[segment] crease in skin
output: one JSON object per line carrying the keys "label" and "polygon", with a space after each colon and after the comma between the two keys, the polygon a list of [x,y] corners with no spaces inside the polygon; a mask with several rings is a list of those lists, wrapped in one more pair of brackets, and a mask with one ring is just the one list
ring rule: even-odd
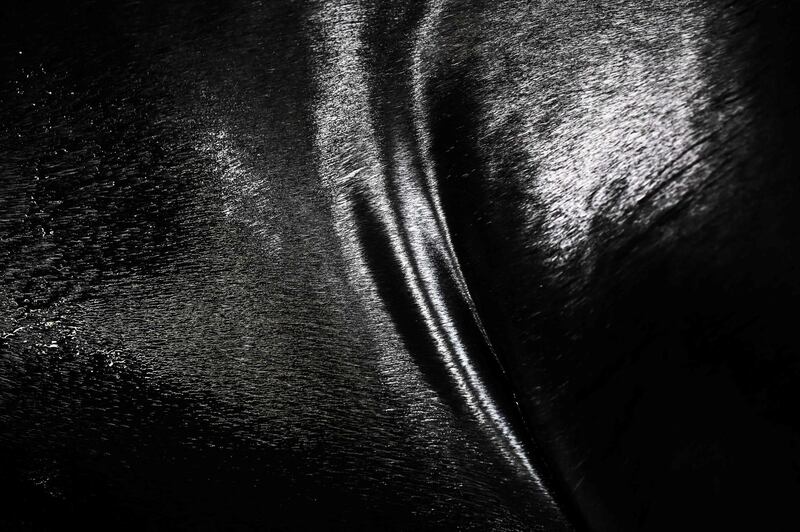
{"label": "crease in skin", "polygon": [[444,256],[449,273],[458,286],[461,296],[468,307],[485,343],[502,371],[504,370],[480,317],[459,263],[447,224],[440,198],[431,153],[430,127],[426,118],[429,114],[429,106],[425,92],[427,84],[424,65],[424,51],[433,47],[432,36],[437,23],[444,11],[445,0],[436,0],[430,3],[423,17],[414,45],[411,71],[413,99],[413,124],[418,156],[422,163],[422,171],[427,191],[426,198],[430,205],[433,218],[440,237],[439,241],[444,243]]}
{"label": "crease in skin", "polygon": [[[436,49],[433,39],[440,21],[445,12],[446,0],[434,0],[427,5],[415,38],[411,68],[412,84],[413,124],[418,156],[421,161],[424,184],[428,191],[427,197],[439,237],[437,241],[442,248],[449,274],[458,288],[461,297],[468,308],[485,344],[501,373],[505,376],[505,368],[495,349],[478,311],[459,262],[447,223],[440,197],[431,151],[430,126],[428,120],[430,107],[426,93],[428,82],[425,61],[426,50]],[[532,465],[526,449],[507,424],[499,425],[508,439],[514,458],[522,463],[538,487],[545,493],[549,494]],[[514,406],[521,411],[516,395],[512,393]]]}
{"label": "crease in skin", "polygon": [[[315,126],[314,143],[318,152],[318,171],[323,189],[328,193],[335,232],[346,260],[348,281],[369,311],[364,313],[370,325],[376,332],[373,336],[380,352],[378,364],[391,389],[401,390],[415,400],[406,402],[406,415],[429,433],[437,434],[446,430],[451,420],[441,418],[445,415],[438,396],[425,387],[417,369],[408,359],[395,354],[403,352],[402,341],[387,314],[369,263],[368,252],[359,237],[359,221],[357,213],[357,197],[366,196],[373,207],[384,212],[390,210],[379,177],[383,172],[374,132],[365,118],[368,114],[368,95],[363,65],[359,55],[365,14],[361,4],[341,4],[321,3],[309,21],[312,35],[319,37],[312,49],[319,66],[315,75],[318,95],[313,114]],[[437,442],[445,440],[443,432]]]}
{"label": "crease in skin", "polygon": [[[415,140],[411,144],[394,128],[389,127],[390,161],[383,160],[371,119],[369,75],[363,56],[363,35],[368,14],[362,2],[323,2],[312,19],[319,38],[316,61],[318,92],[314,115],[316,127],[315,142],[318,152],[318,168],[322,185],[330,193],[337,233],[351,269],[352,280],[369,302],[386,307],[391,302],[382,301],[376,285],[376,272],[370,270],[369,249],[359,234],[357,203],[366,204],[385,238],[398,270],[388,274],[400,276],[414,303],[414,313],[418,316],[461,399],[483,429],[522,478],[532,482],[543,495],[548,493],[532,464],[523,442],[488,390],[471,357],[467,344],[456,326],[443,282],[456,284],[460,304],[467,305],[487,341],[453,251],[436,191],[424,116],[426,109],[418,84],[422,82],[421,47],[426,45],[430,30],[442,8],[441,2],[434,4],[424,18],[415,42],[412,72]],[[385,351],[382,356],[393,357],[393,351]]]}

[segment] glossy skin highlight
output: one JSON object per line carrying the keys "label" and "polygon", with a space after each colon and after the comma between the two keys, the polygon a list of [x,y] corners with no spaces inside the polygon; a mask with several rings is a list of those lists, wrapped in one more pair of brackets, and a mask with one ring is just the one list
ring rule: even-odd
{"label": "glossy skin highlight", "polygon": [[790,502],[797,497],[796,344],[789,316],[778,309],[797,297],[796,133],[794,8],[767,2],[404,2],[322,1],[13,6],[0,42],[2,52],[0,200],[0,496],[9,503],[0,524],[11,529],[83,528],[617,530],[732,527],[773,528],[794,521]]}

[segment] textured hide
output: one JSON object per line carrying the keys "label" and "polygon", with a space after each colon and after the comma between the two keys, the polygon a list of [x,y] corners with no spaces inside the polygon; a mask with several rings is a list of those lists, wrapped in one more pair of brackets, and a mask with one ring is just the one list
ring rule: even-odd
{"label": "textured hide", "polygon": [[115,530],[392,529],[556,530],[797,529],[800,476],[797,315],[798,263],[797,9],[788,3],[747,0],[475,1],[289,0],[140,2],[9,2],[0,24],[0,530]]}

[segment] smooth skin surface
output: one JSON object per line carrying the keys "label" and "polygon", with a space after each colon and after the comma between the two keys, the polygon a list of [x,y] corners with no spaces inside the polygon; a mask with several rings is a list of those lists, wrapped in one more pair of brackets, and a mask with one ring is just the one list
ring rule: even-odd
{"label": "smooth skin surface", "polygon": [[307,1],[11,3],[0,25],[0,528],[9,530],[110,529],[148,530],[381,529],[561,530],[794,529],[800,488],[797,342],[793,324],[798,288],[796,9],[787,3],[746,1],[472,2]]}

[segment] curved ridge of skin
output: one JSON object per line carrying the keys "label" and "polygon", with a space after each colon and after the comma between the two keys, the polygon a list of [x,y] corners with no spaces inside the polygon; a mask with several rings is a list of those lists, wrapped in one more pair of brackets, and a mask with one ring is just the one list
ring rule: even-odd
{"label": "curved ridge of skin", "polygon": [[430,118],[424,89],[429,73],[425,50],[439,21],[440,4],[381,2],[143,2],[120,5],[78,2],[47,9],[32,3],[11,11],[11,32],[0,34],[5,81],[0,88],[3,121],[0,256],[4,282],[0,289],[0,496],[13,508],[0,516],[0,528],[27,524],[48,530],[79,522],[85,529],[210,528],[284,528],[542,530],[571,529],[524,429],[510,390],[484,333],[451,246],[431,161]]}
{"label": "curved ridge of skin", "polygon": [[[530,483],[547,507],[556,504],[540,476],[541,461],[532,457],[531,444],[519,419],[513,395],[491,382],[492,377],[505,383],[505,377],[478,315],[452,247],[433,172],[428,138],[421,48],[432,45],[430,32],[442,7],[439,1],[425,7],[416,31],[409,31],[411,57],[399,58],[396,75],[387,82],[370,69],[366,27],[375,21],[370,12],[377,7],[356,1],[323,1],[310,19],[317,34],[317,102],[314,109],[318,166],[322,183],[330,196],[337,232],[350,265],[352,282],[391,315],[404,314],[404,320],[418,323],[417,327],[398,325],[397,335],[406,342],[423,330],[429,345],[406,346],[418,358],[431,357],[446,370],[446,381],[437,385],[455,408],[466,407],[520,477]],[[381,294],[381,284],[394,275],[408,296]],[[381,98],[393,99],[394,109],[381,109]],[[379,121],[381,133],[372,124]],[[388,349],[383,356],[395,356]],[[395,83],[387,90],[385,83]]]}
{"label": "curved ridge of skin", "polygon": [[[505,453],[538,483],[538,478],[518,439],[487,393],[474,368],[444,300],[440,263],[444,262],[452,274],[452,255],[440,245],[442,234],[440,219],[421,179],[418,158],[411,139],[406,138],[391,124],[381,124],[390,129],[382,147],[372,124],[376,117],[370,101],[371,86],[365,62],[364,27],[369,19],[367,11],[360,2],[333,2],[324,2],[313,19],[320,33],[321,57],[317,58],[319,86],[315,114],[317,147],[321,180],[330,195],[340,239],[354,270],[352,277],[366,285],[362,289],[377,292],[376,270],[387,269],[390,275],[399,275],[430,339],[464,401],[483,424],[498,431],[508,447]],[[391,263],[387,264],[370,258],[377,244],[389,247]],[[384,242],[367,242],[363,232],[379,233]],[[395,302],[383,300],[381,304],[390,308]],[[372,223],[378,227],[358,227]]]}

